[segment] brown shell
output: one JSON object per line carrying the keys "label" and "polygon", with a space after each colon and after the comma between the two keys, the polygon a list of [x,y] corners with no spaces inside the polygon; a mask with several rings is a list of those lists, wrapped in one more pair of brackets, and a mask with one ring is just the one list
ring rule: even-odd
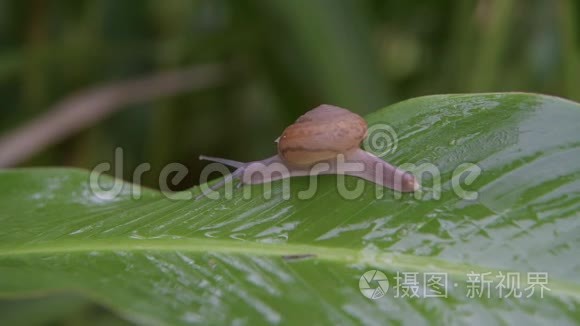
{"label": "brown shell", "polygon": [[367,123],[362,117],[345,109],[330,105],[320,105],[298,118],[295,123],[285,129],[278,141],[278,153],[283,160],[292,164],[302,166],[311,165],[317,162],[334,158],[339,154],[359,147],[367,133]]}

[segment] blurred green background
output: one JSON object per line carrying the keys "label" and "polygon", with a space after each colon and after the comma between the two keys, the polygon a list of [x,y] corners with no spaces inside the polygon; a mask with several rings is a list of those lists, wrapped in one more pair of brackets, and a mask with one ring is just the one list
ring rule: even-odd
{"label": "blurred green background", "polygon": [[[190,175],[175,188],[187,188],[198,183],[198,176],[205,163],[196,159],[201,153],[244,161],[264,158],[275,153],[274,141],[285,127],[306,111],[322,103],[334,104],[364,114],[404,99],[431,94],[498,91],[522,91],[547,93],[580,101],[580,23],[580,5],[574,0],[443,0],[434,1],[358,0],[122,0],[28,0],[0,0],[0,144],[10,133],[41,115],[50,116],[54,105],[80,91],[128,79],[135,80],[165,72],[212,64],[213,70],[202,70],[198,86],[176,95],[119,107],[97,123],[93,123],[20,162],[15,166],[72,166],[91,169],[100,162],[112,161],[116,146],[124,149],[124,176],[127,180],[136,166],[145,162],[152,164],[152,171],[144,175],[143,184],[156,188],[160,171],[167,162],[179,162],[189,167]],[[48,301],[39,298],[0,302],[0,313],[7,324],[125,324],[113,315],[83,299],[65,295],[53,297]],[[0,156],[9,154],[0,148]]]}
{"label": "blurred green background", "polygon": [[101,121],[79,131],[21,162],[16,166],[74,166],[90,169],[100,162],[112,160],[116,146],[124,149],[125,180],[139,163],[149,162],[153,169],[144,176],[144,184],[157,188],[159,171],[167,162],[178,162],[187,166],[191,174],[176,188],[186,188],[198,183],[198,175],[205,163],[196,158],[202,154],[244,161],[260,159],[276,153],[274,141],[285,127],[304,112],[322,103],[334,104],[364,114],[401,100],[428,94],[499,91],[529,91],[580,99],[579,76],[580,6],[573,0],[472,0],[442,1],[348,0],[172,0],[158,1],[0,0],[0,92],[1,104],[0,140],[16,128],[51,110],[52,106],[78,91],[122,80],[143,78],[166,71],[213,64],[217,70],[201,76],[200,86],[175,95],[120,107]]}

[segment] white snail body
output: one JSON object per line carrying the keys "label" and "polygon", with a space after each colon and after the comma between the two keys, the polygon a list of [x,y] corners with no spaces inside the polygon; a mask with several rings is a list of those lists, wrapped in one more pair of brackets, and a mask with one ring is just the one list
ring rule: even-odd
{"label": "white snail body", "polygon": [[[295,123],[287,127],[277,141],[278,154],[264,160],[245,163],[219,158],[200,156],[200,158],[228,165],[237,168],[234,172],[220,183],[211,188],[217,188],[227,181],[239,177],[243,183],[250,184],[262,183],[294,176],[309,176],[314,166],[324,166],[317,174],[342,174],[355,176],[401,192],[410,192],[418,190],[420,186],[412,174],[389,164],[372,154],[361,149],[360,145],[366,136],[367,130],[367,124],[362,117],[345,109],[329,105],[321,105],[309,111],[297,119]],[[344,166],[357,162],[356,169],[348,169]]]}

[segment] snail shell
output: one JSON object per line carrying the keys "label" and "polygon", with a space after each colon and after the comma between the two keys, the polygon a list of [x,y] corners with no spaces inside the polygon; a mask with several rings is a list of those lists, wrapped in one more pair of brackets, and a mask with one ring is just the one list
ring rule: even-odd
{"label": "snail shell", "polygon": [[280,157],[288,163],[298,166],[309,166],[318,162],[334,158],[339,154],[348,152],[359,148],[367,132],[367,123],[362,117],[345,109],[330,105],[321,105],[309,111],[297,119],[295,123],[285,129],[278,141],[278,152]]}

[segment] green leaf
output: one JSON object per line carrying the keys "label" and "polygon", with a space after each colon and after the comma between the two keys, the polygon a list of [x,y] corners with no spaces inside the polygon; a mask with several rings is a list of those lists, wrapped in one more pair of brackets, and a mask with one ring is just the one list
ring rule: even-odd
{"label": "green leaf", "polygon": [[[263,323],[382,324],[386,322],[471,324],[530,323],[534,324],[577,323],[580,319],[580,142],[580,105],[566,100],[533,94],[508,93],[504,94],[446,95],[423,97],[402,102],[367,116],[369,125],[388,124],[398,133],[398,147],[385,158],[396,165],[432,163],[440,174],[441,193],[437,196],[437,177],[424,175],[422,192],[402,195],[387,191],[377,200],[374,186],[366,182],[363,195],[348,201],[336,188],[337,176],[320,176],[318,192],[308,200],[297,199],[297,193],[308,186],[308,178],[292,178],[290,200],[282,199],[282,182],[274,182],[269,200],[260,195],[261,186],[250,186],[255,196],[248,200],[243,198],[243,189],[236,189],[233,199],[169,200],[160,192],[144,189],[139,200],[132,197],[133,186],[126,182],[121,195],[103,200],[90,191],[88,171],[66,169],[22,169],[2,171],[0,177],[0,293],[6,297],[69,291],[89,297],[133,321],[148,324],[210,323],[245,324]],[[358,288],[361,276],[371,269],[384,272],[390,285],[382,299],[366,299]],[[465,181],[456,168],[465,163],[477,164],[482,172],[472,183],[464,182],[463,188],[479,193],[477,199],[461,199],[451,181]],[[445,289],[423,283],[437,271],[448,278]],[[412,279],[396,280],[396,276],[418,277],[420,298],[404,298],[402,293],[414,290]],[[502,289],[500,275],[520,276],[520,283]],[[549,277],[542,298],[538,281],[527,280],[535,274]],[[482,275],[493,283],[484,283],[480,299],[474,277]],[[448,298],[424,297],[438,289]],[[522,292],[522,298],[507,297],[507,291]],[[354,187],[359,179],[347,178],[347,187]],[[374,280],[368,285],[374,289],[380,284]],[[490,285],[490,299],[485,291]]]}

